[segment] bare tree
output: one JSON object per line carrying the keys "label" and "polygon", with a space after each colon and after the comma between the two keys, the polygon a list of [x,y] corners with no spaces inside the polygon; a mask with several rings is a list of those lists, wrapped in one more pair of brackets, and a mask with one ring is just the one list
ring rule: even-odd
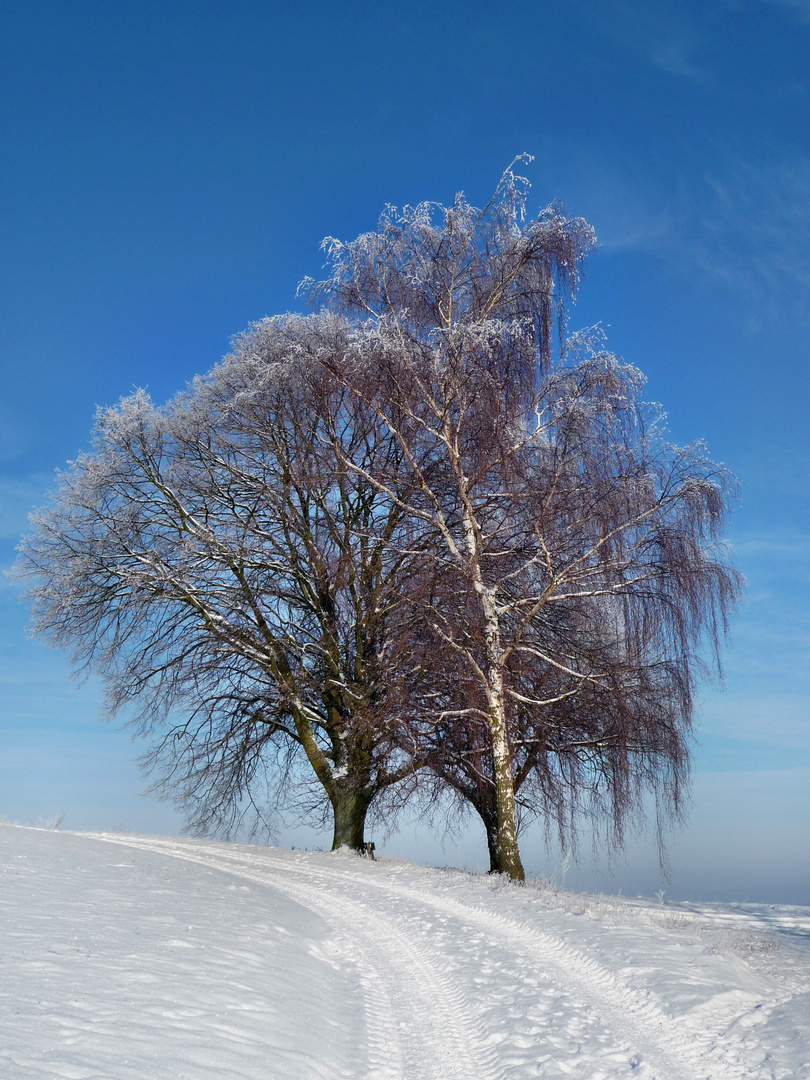
{"label": "bare tree", "polygon": [[224,362],[162,409],[139,392],[98,416],[93,450],[73,463],[22,549],[19,573],[31,577],[36,629],[105,679],[110,712],[126,709],[133,724],[158,738],[150,757],[158,790],[179,802],[197,831],[230,831],[265,788],[280,795],[308,775],[316,807],[332,807],[335,846],[362,847],[365,816],[423,768],[475,808],[486,825],[492,868],[523,878],[517,839],[518,809],[570,828],[582,812],[608,817],[616,839],[650,790],[662,811],[677,811],[688,766],[688,740],[703,643],[717,648],[740,586],[720,539],[732,479],[698,445],[679,449],[666,441],[661,411],[642,402],[640,373],[606,353],[595,333],[564,338],[564,300],[574,294],[594,233],[555,204],[526,222],[525,182],[509,170],[483,211],[458,196],[452,207],[388,208],[376,230],[348,244],[327,240],[330,279],[307,289],[332,312],[265,320],[240,337]]}
{"label": "bare tree", "polygon": [[[689,758],[690,709],[684,710],[684,695],[688,693],[677,665],[651,661],[633,664],[604,653],[598,658],[592,652],[586,662],[602,673],[598,681],[561,680],[550,665],[537,665],[534,672],[510,670],[514,685],[521,686],[521,700],[513,701],[509,716],[509,733],[518,827],[540,817],[548,837],[553,828],[562,847],[575,852],[582,819],[592,822],[611,848],[621,847],[629,818],[645,816],[647,796],[653,796],[659,842],[663,844],[663,827],[680,811]],[[419,793],[426,812],[464,816],[470,808],[480,817],[486,835],[491,872],[502,872],[497,843],[497,809],[494,764],[481,688],[448,649],[440,656],[434,644],[432,660],[446,681],[442,692],[434,672],[431,694],[437,709],[432,720],[425,715],[416,717],[413,738],[428,769],[419,773]],[[481,702],[477,712],[458,716],[452,706],[460,700]],[[579,667],[586,667],[585,657],[579,654]],[[546,701],[544,706],[526,704],[530,701]]]}
{"label": "bare tree", "polygon": [[[716,649],[740,584],[719,541],[731,478],[698,445],[682,449],[666,442],[661,413],[640,401],[641,375],[602,351],[594,335],[575,336],[555,348],[553,328],[563,323],[562,299],[574,291],[593,236],[589,226],[553,205],[528,223],[524,215],[525,182],[509,170],[488,206],[479,211],[459,195],[449,209],[429,203],[384,214],[376,231],[347,244],[325,240],[333,271],[327,281],[309,284],[311,295],[355,319],[356,333],[346,354],[330,358],[330,370],[363,404],[374,410],[400,448],[401,455],[367,469],[346,457],[346,467],[367,479],[434,542],[423,545],[426,576],[444,584],[422,613],[434,639],[455,657],[460,675],[434,719],[434,767],[451,783],[444,748],[468,763],[467,778],[484,776],[485,808],[493,864],[517,880],[524,876],[516,834],[516,785],[538,804],[562,777],[577,804],[583,783],[599,795],[598,777],[610,775],[612,809],[620,823],[640,785],[663,783],[677,804],[685,768],[699,645],[706,636]],[[473,747],[463,751],[465,732],[473,730]]]}
{"label": "bare tree", "polygon": [[393,500],[365,478],[370,467],[392,468],[399,449],[370,409],[327,373],[333,356],[345,353],[350,330],[339,317],[289,317],[262,321],[235,341],[234,350],[220,365],[163,408],[156,408],[142,391],[99,413],[92,448],[63,474],[49,506],[33,517],[33,533],[23,543],[18,572],[30,578],[36,631],[71,652],[77,668],[97,671],[105,682],[110,713],[128,710],[131,724],[158,737],[149,758],[159,792],[178,801],[195,831],[231,832],[249,808],[261,809],[262,792],[308,776],[316,778],[316,808],[327,798],[334,815],[334,845],[362,849],[367,808],[415,767],[399,748],[387,702],[398,695],[399,649],[413,611],[402,599],[409,587],[411,555],[398,552],[395,542],[403,527],[406,490]]}

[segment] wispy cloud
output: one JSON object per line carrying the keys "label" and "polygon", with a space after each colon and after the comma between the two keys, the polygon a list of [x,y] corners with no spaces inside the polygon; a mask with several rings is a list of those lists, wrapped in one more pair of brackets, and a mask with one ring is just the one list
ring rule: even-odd
{"label": "wispy cloud", "polygon": [[705,84],[712,81],[712,72],[701,56],[704,46],[703,35],[685,10],[678,11],[672,3],[665,6],[646,0],[622,0],[609,6],[593,3],[586,8],[588,20],[599,32],[668,74],[690,81]]}
{"label": "wispy cloud", "polygon": [[786,286],[793,286],[804,311],[810,283],[810,159],[783,160],[763,163],[735,160],[723,169],[715,168],[704,177],[708,195],[694,219],[694,236],[684,239],[685,246],[691,246],[693,257],[705,272],[749,293],[781,294]]}
{"label": "wispy cloud", "polygon": [[760,560],[778,558],[784,566],[784,561],[788,560],[795,565],[802,564],[810,568],[810,535],[795,532],[785,534],[753,533],[744,534],[733,542],[733,548],[739,555]]}
{"label": "wispy cloud", "polygon": [[571,213],[584,216],[596,229],[599,246],[604,251],[638,250],[657,250],[677,229],[678,223],[672,219],[672,208],[666,204],[664,194],[651,190],[625,162],[617,157],[612,158],[574,139],[559,138],[547,140],[547,152],[537,165],[542,175],[531,178],[539,192],[565,193],[565,206]]}
{"label": "wispy cloud", "polygon": [[677,271],[698,275],[730,289],[751,302],[747,319],[753,331],[779,311],[805,324],[810,318],[807,301],[810,290],[810,157],[794,157],[762,162],[724,155],[718,149],[717,162],[696,179],[684,180],[667,191],[651,186],[645,187],[619,162],[598,168],[599,186],[582,192],[581,199],[606,251],[626,249],[649,251],[670,264]]}
{"label": "wispy cloud", "polygon": [[798,764],[796,755],[800,755],[805,766],[810,765],[810,705],[800,695],[782,695],[773,692],[758,697],[730,691],[724,693],[716,692],[708,695],[702,708],[699,736],[706,749],[703,758],[711,757],[713,748],[719,746],[729,763],[732,755],[739,766],[739,754],[746,751],[749,768],[763,767],[763,752],[767,750],[783,768],[792,768]]}
{"label": "wispy cloud", "polygon": [[676,227],[671,211],[659,201],[653,201],[631,181],[626,181],[603,163],[600,173],[600,184],[598,190],[588,192],[583,200],[586,206],[586,217],[597,224],[599,247],[605,252],[616,252],[624,250],[659,250],[662,245],[668,245]]}

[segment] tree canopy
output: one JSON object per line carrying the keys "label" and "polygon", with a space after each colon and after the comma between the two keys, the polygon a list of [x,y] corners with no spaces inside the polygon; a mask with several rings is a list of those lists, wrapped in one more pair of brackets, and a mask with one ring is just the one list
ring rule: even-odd
{"label": "tree canopy", "polygon": [[131,722],[155,736],[151,760],[160,790],[179,801],[197,830],[232,829],[262,789],[288,800],[302,777],[315,807],[332,807],[335,844],[362,848],[366,812],[411,794],[463,800],[485,823],[492,868],[523,878],[517,835],[518,810],[570,830],[581,813],[608,820],[614,841],[651,792],[662,814],[678,813],[688,768],[694,690],[707,642],[719,664],[719,645],[741,585],[721,540],[733,479],[697,444],[683,449],[668,442],[661,409],[643,402],[643,376],[607,352],[597,331],[566,335],[566,301],[575,295],[594,234],[555,203],[527,221],[524,182],[509,169],[483,210],[465,201],[386,210],[376,230],[346,244],[328,238],[329,277],[303,284],[316,313],[263,320],[238,337],[224,361],[162,408],[140,391],[98,415],[92,449],[70,465],[23,546],[19,572],[30,577],[36,629],[105,679],[110,710],[130,709]]}
{"label": "tree canopy", "polygon": [[365,814],[373,798],[412,771],[411,762],[395,748],[387,702],[398,693],[401,645],[407,636],[406,597],[414,556],[396,551],[392,540],[401,532],[401,508],[343,462],[349,458],[361,469],[397,451],[389,439],[381,444],[375,415],[330,376],[324,358],[345,352],[350,329],[343,320],[327,316],[268,319],[237,339],[228,358],[164,407],[157,407],[140,391],[98,414],[92,449],[63,473],[49,507],[34,517],[22,564],[37,579],[31,591],[36,629],[72,652],[75,665],[101,673],[111,714],[129,708],[131,723],[158,736],[150,758],[161,790],[175,798],[197,831],[232,829],[270,776],[272,788],[300,774],[306,760],[334,810],[335,844],[362,847]]}
{"label": "tree canopy", "polygon": [[[641,373],[604,351],[598,333],[564,336],[564,299],[575,291],[593,234],[586,222],[567,218],[557,204],[525,223],[524,182],[509,171],[488,206],[479,211],[459,195],[449,209],[428,204],[383,215],[377,230],[348,244],[326,241],[333,272],[311,292],[356,322],[354,349],[334,368],[336,377],[375,412],[401,450],[392,468],[377,470],[371,480],[434,540],[426,546],[441,586],[422,609],[423,619],[457,671],[444,696],[442,738],[428,732],[435,774],[475,805],[487,828],[493,868],[523,877],[516,832],[515,787],[523,784],[525,803],[541,812],[580,808],[586,791],[614,817],[616,836],[648,786],[677,811],[686,768],[695,682],[706,637],[716,651],[741,585],[720,538],[733,478],[709,459],[702,444],[680,449],[666,441],[662,411],[641,401]],[[395,492],[409,488],[414,494],[401,501]]]}

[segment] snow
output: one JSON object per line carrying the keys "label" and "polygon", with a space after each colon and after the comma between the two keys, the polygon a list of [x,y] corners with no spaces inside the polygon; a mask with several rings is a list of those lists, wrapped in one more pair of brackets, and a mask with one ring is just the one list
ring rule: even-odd
{"label": "snow", "polygon": [[79,834],[2,825],[0,829],[2,936],[0,940],[0,1077],[38,1080],[214,1079],[502,1080],[523,1077],[661,1080],[810,1080],[810,908],[758,905],[692,904],[573,894],[539,881],[519,888],[499,879],[338,854],[308,853],[184,839],[115,834]]}

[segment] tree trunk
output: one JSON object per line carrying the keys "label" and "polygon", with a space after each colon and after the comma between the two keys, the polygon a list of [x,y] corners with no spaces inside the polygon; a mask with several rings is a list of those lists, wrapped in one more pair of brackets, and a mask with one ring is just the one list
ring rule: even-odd
{"label": "tree trunk", "polygon": [[485,829],[490,863],[489,873],[503,873],[504,869],[500,862],[497,841],[497,817],[488,815],[481,814]]}
{"label": "tree trunk", "polygon": [[497,814],[496,852],[499,866],[513,880],[523,882],[525,877],[517,842],[514,783],[507,727],[507,713],[503,677],[503,661],[500,637],[500,622],[495,589],[485,584],[481,570],[481,533],[468,495],[467,480],[461,468],[460,462],[457,458],[454,462],[463,504],[462,515],[466,546],[473,587],[479,598],[483,615],[486,659],[485,688],[488,706],[488,719],[494,766],[495,799]]}
{"label": "tree trunk", "polygon": [[501,871],[507,873],[512,880],[525,881],[525,873],[520,856],[517,839],[514,787],[504,711],[501,706],[501,709],[493,708],[490,715],[490,724],[493,748],[497,818],[496,848],[498,864]]}
{"label": "tree trunk", "polygon": [[517,840],[514,782],[511,754],[508,737],[506,704],[500,654],[500,630],[497,612],[492,594],[482,587],[479,591],[486,621],[485,637],[488,658],[487,691],[489,714],[489,723],[494,769],[495,803],[497,818],[496,853],[499,866],[512,880],[525,881],[525,873],[521,860]]}
{"label": "tree trunk", "polygon": [[498,830],[496,845],[499,866],[504,874],[508,874],[513,881],[526,881],[526,874],[517,845],[517,825],[515,819],[515,789],[512,771],[512,755],[507,728],[507,701],[504,696],[501,652],[500,623],[494,590],[488,589],[483,580],[478,556],[476,530],[471,511],[464,513],[464,527],[473,564],[473,586],[480,599],[484,617],[484,634],[487,661],[486,692],[489,715],[489,735],[492,745],[492,763],[495,767],[495,802],[498,815]]}
{"label": "tree trunk", "polygon": [[[296,699],[293,714],[297,732],[308,759],[331,803],[334,823],[332,851],[344,847],[359,852],[364,852],[364,828],[367,812],[374,793],[359,780],[346,775],[346,745],[334,728],[335,769],[329,762],[319,746],[301,703]],[[343,775],[335,776],[338,765],[343,771]]]}
{"label": "tree trunk", "polygon": [[360,853],[364,851],[364,825],[370,801],[368,794],[361,788],[350,786],[342,786],[334,784],[334,793],[330,797],[334,816],[333,851],[343,847]]}

